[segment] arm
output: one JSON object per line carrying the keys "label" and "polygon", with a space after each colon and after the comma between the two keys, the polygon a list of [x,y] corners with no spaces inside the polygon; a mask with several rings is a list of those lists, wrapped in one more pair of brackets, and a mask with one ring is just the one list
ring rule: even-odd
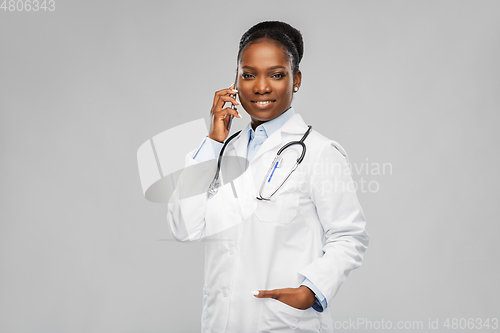
{"label": "arm", "polygon": [[332,300],[341,285],[346,279],[350,271],[360,266],[362,262],[363,255],[368,245],[368,235],[365,229],[365,219],[364,214],[357,198],[349,167],[347,155],[341,146],[330,140],[323,148],[317,162],[321,165],[311,177],[311,198],[316,206],[318,218],[324,230],[325,236],[324,254],[299,271],[299,275],[311,281],[319,290],[327,300]]}
{"label": "arm", "polygon": [[[223,108],[225,103],[239,104],[232,95],[237,92],[232,85],[229,89],[224,89],[216,91],[211,111],[211,126],[209,135],[211,146],[205,144],[209,138],[205,138],[198,150],[187,154],[185,161],[185,166],[174,186],[174,190],[168,204],[167,219],[173,236],[176,240],[185,242],[198,241],[209,235],[225,229],[228,223],[221,223],[212,218],[213,222],[209,224],[209,231],[205,230],[207,226],[205,215],[207,206],[207,190],[213,178],[217,168],[218,144],[211,141],[223,142],[229,134],[228,124],[230,119],[229,115],[241,118],[235,108]],[[217,200],[225,199],[221,188]]]}
{"label": "arm", "polygon": [[200,146],[192,155],[192,159],[198,162],[203,162],[208,161],[213,159],[217,159],[224,143],[222,143],[214,140],[206,136],[203,140]]}
{"label": "arm", "polygon": [[[168,204],[167,220],[172,234],[176,240],[184,242],[200,240],[204,236],[205,224],[205,220],[204,215],[207,197],[206,196],[206,188],[193,183],[193,181],[201,183],[205,183],[212,178],[216,169],[212,170],[223,144],[211,139],[206,136],[197,150],[188,153],[185,158],[185,168],[180,176],[173,194]],[[207,162],[214,161],[214,163]]]}
{"label": "arm", "polygon": [[309,279],[305,278],[301,285],[308,287],[315,295],[316,299],[314,304],[312,305],[313,309],[314,309],[319,312],[323,312],[325,308],[326,309],[327,305],[327,301],[323,294],[319,291],[319,290]]}
{"label": "arm", "polygon": [[[299,277],[304,280],[298,288],[287,288],[268,290],[260,290],[254,295],[258,298],[275,298],[293,307],[304,310],[312,306],[316,311],[321,312],[326,309],[328,300],[333,298],[351,270],[361,266],[362,256],[368,245],[368,235],[365,230],[365,218],[353,187],[347,155],[341,146],[330,140],[323,148],[319,156],[316,166],[321,163],[312,176],[310,183],[311,198],[315,205],[319,220],[325,233],[325,244],[323,248],[323,256],[318,258],[298,272]],[[335,173],[331,170],[340,171]]]}

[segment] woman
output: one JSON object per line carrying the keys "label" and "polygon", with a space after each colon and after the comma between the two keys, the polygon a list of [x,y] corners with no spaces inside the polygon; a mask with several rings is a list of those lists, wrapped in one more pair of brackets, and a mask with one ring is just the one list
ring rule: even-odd
{"label": "woman", "polygon": [[[299,91],[302,76],[299,65],[303,52],[302,35],[287,23],[273,21],[256,24],[242,36],[237,61],[238,66],[236,86],[216,91],[211,111],[212,119],[209,136],[203,139],[201,146],[186,156],[186,166],[193,166],[196,171],[183,173],[169,204],[168,218],[173,236],[180,241],[206,240],[205,278],[202,323],[202,332],[286,332],[296,330],[303,332],[333,332],[331,317],[327,307],[351,270],[360,266],[368,241],[363,213],[352,185],[347,155],[340,145],[313,130],[308,132],[308,127],[291,106],[293,95]],[[251,123],[229,141],[224,149],[219,186],[211,193],[204,192],[216,173],[216,162],[224,142],[228,140],[230,116],[240,117],[236,108],[225,107],[226,103],[241,105],[251,118]],[[279,149],[288,142],[302,140],[307,148],[302,162],[289,174],[302,152],[301,145],[293,145],[284,150],[279,163],[273,162]],[[186,195],[194,183],[203,184],[203,193]]]}

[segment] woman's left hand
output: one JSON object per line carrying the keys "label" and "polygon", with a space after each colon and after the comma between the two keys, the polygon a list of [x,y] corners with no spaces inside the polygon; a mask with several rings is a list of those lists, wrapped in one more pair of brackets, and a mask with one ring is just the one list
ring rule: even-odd
{"label": "woman's left hand", "polygon": [[290,306],[301,310],[305,310],[312,306],[315,302],[316,298],[314,292],[307,287],[303,285],[297,288],[287,288],[268,290],[259,290],[259,294],[254,297],[261,298],[273,298],[286,304]]}

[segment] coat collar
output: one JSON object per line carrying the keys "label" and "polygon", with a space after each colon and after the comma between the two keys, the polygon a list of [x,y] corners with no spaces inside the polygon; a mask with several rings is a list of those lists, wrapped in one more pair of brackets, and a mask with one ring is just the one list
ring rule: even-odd
{"label": "coat collar", "polygon": [[[258,159],[263,154],[279,145],[283,145],[282,140],[282,133],[295,134],[304,134],[308,128],[306,124],[303,120],[300,114],[295,113],[284,125],[269,136],[264,142],[255,155],[254,160]],[[241,163],[245,163],[247,154],[248,136],[248,132],[250,128],[250,124],[249,122],[243,130],[239,133],[237,137],[233,139],[234,143],[231,142],[231,148],[235,150],[235,156],[245,157],[243,158]],[[246,165],[241,165],[242,169],[246,170]]]}
{"label": "coat collar", "polygon": [[[262,128],[265,134],[266,138],[273,134],[276,130],[280,129],[290,118],[292,118],[295,113],[293,107],[291,107],[283,113],[277,117],[271,120],[265,122],[258,126],[257,126],[256,130],[260,128]],[[252,131],[254,133],[256,132],[250,127],[252,126],[248,126],[248,140],[250,140]]]}

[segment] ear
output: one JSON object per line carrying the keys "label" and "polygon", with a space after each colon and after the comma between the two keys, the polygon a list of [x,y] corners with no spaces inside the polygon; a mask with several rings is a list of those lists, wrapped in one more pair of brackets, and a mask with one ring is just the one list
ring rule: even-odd
{"label": "ear", "polygon": [[295,73],[294,78],[293,87],[300,87],[301,83],[302,75],[300,70],[298,70],[296,74]]}

